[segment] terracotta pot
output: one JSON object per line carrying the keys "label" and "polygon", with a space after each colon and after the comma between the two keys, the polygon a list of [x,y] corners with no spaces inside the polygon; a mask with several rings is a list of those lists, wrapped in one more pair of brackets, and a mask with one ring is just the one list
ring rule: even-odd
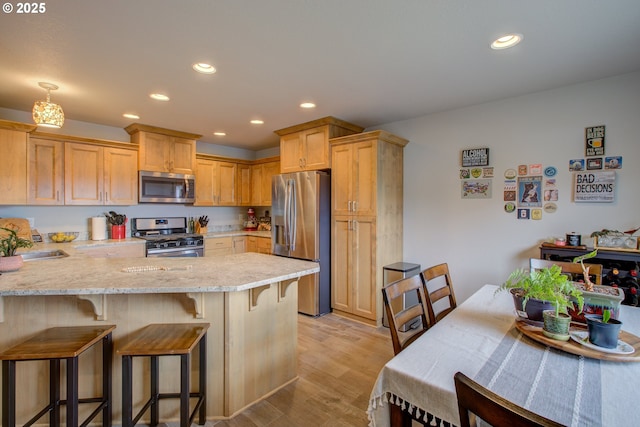
{"label": "terracotta pot", "polygon": [[23,265],[23,259],[21,255],[15,255],[17,256],[4,257],[4,256],[0,257],[0,272],[7,272],[16,271],[20,269]]}

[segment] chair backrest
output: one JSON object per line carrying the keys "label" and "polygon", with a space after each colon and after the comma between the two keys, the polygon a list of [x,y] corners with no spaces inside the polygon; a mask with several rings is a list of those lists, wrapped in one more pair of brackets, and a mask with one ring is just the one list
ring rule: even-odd
{"label": "chair backrest", "polygon": [[[563,273],[569,274],[575,279],[576,275],[583,277],[583,271],[580,263],[576,263],[542,259],[530,258],[530,270],[536,270],[552,266],[553,265],[557,265],[561,267]],[[589,267],[589,275],[593,283],[600,286],[602,283],[602,274],[603,266],[600,264],[594,264],[584,263],[586,267]]]}
{"label": "chair backrest", "polygon": [[[454,290],[447,263],[443,263],[425,269],[421,274],[425,283],[425,288],[429,301],[429,316],[431,325],[435,324],[456,308],[457,304],[456,302]],[[448,298],[449,305],[435,313],[435,303],[445,298]],[[429,281],[435,286],[441,284],[443,285],[432,291],[429,291]]]}
{"label": "chair backrest", "polygon": [[457,372],[454,377],[460,420],[460,427],[468,427],[472,425],[469,412],[494,427],[559,427],[563,425],[532,412],[492,392],[459,372]]}
{"label": "chair backrest", "polygon": [[[394,354],[398,354],[405,348],[425,332],[429,327],[427,298],[424,292],[424,283],[421,275],[415,275],[410,277],[398,280],[387,285],[382,289],[384,304],[394,349]],[[417,328],[411,328],[417,317],[421,321]],[[406,303],[413,303],[413,305],[407,307]]]}

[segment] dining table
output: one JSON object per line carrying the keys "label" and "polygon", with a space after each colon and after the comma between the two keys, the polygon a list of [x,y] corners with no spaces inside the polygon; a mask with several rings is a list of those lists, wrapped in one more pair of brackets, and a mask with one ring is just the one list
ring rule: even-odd
{"label": "dining table", "polygon": [[[498,286],[488,284],[483,286],[443,319],[385,364],[378,376],[371,393],[367,411],[371,427],[391,426],[390,409],[393,404],[423,421],[431,420],[429,425],[460,425],[454,381],[454,374],[459,371],[488,389],[525,408],[567,426],[640,426],[640,413],[637,402],[640,385],[640,350],[627,356],[623,360],[606,360],[562,350],[553,345],[549,346],[523,333],[516,326],[516,314],[512,297],[508,291],[500,291]],[[623,324],[622,331],[640,337],[640,308],[622,305],[619,317]],[[575,345],[579,349],[583,345],[576,340]]]}

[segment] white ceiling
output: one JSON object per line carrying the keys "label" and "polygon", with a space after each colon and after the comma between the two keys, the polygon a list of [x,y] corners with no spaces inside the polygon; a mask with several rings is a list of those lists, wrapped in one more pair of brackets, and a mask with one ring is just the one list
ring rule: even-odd
{"label": "white ceiling", "polygon": [[[34,101],[46,95],[37,82],[46,80],[61,87],[52,94],[52,101],[61,104],[68,119],[124,128],[132,122],[121,115],[130,111],[142,116],[137,122],[204,135],[201,141],[256,150],[278,145],[275,130],[329,115],[367,127],[499,99],[640,70],[640,0],[187,0],[63,0],[45,2],[46,12],[39,14],[0,13],[0,107],[30,112]],[[491,51],[488,43],[507,32],[522,32],[525,41],[509,51]],[[193,62],[211,62],[219,71],[210,76],[196,74],[191,68]],[[164,92],[172,98],[167,104],[149,99],[149,93]],[[304,111],[297,106],[308,99],[318,104],[316,110]],[[265,120],[262,126],[248,124],[253,117]],[[211,134],[219,129],[228,132],[223,139]]]}

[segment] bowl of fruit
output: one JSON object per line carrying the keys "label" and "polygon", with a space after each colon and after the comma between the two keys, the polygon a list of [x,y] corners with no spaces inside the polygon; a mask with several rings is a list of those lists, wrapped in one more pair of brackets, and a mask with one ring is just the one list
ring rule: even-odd
{"label": "bowl of fruit", "polygon": [[54,232],[48,234],[49,238],[52,242],[61,243],[71,242],[77,238],[79,234],[79,232]]}

